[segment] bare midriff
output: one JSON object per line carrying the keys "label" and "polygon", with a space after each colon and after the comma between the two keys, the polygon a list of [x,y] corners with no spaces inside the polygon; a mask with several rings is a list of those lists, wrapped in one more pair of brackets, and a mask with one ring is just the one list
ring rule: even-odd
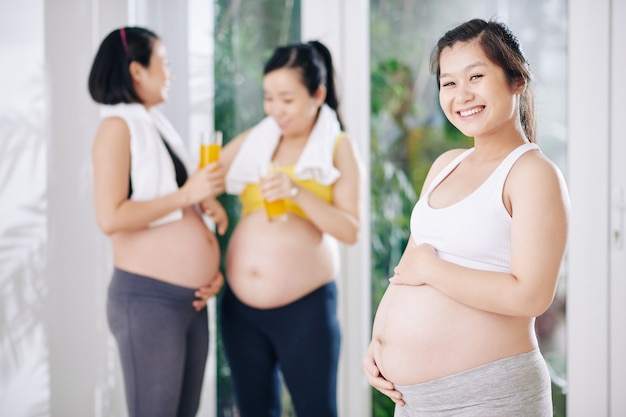
{"label": "bare midriff", "polygon": [[114,257],[114,263],[117,268],[167,282],[179,286],[191,288],[198,288],[207,284],[215,278],[219,266],[220,252],[218,242],[214,235],[205,225],[201,217],[192,207],[183,210],[183,219],[132,232],[117,233],[111,237]]}
{"label": "bare midriff", "polygon": [[290,213],[286,222],[269,223],[264,210],[258,210],[247,215],[240,220],[230,240],[227,256],[227,274],[229,286],[240,301],[249,306],[262,309],[281,307],[298,299],[333,280],[337,272],[337,257],[336,246],[330,238],[326,237],[308,220]]}
{"label": "bare midriff", "polygon": [[447,376],[506,357],[531,351],[537,344],[533,329],[534,322],[532,318],[506,316],[475,309],[461,304],[429,286],[414,286],[390,284],[379,305],[374,322],[372,339],[374,356],[381,373],[387,380],[399,385],[413,385]]}

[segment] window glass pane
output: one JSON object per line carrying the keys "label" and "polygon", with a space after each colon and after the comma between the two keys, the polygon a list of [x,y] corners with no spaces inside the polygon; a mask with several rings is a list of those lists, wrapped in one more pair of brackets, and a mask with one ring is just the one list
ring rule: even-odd
{"label": "window glass pane", "polygon": [[[481,0],[470,2],[455,0],[443,2],[436,0],[372,0],[370,4],[371,76],[371,133],[372,299],[372,314],[376,308],[407,242],[409,234],[409,217],[429,168],[435,157],[447,149],[472,146],[472,142],[449,124],[439,107],[436,81],[429,71],[430,50],[443,33],[460,23],[475,17],[505,21],[519,37],[535,76],[536,110],[538,122],[538,144],[566,175],[566,150],[567,22],[566,0],[532,0],[525,2],[502,0]],[[537,322],[536,327],[542,351],[552,373],[555,416],[565,416],[565,334],[565,274],[563,274],[553,306]],[[372,415],[378,417],[393,415],[391,401],[374,390]]]}
{"label": "window glass pane", "polygon": [[47,231],[46,162],[45,114],[46,110],[44,59],[44,3],[40,0],[26,0],[22,2],[0,2],[0,55],[2,62],[0,81],[0,410],[0,416],[45,415],[50,412],[49,365],[49,350],[44,325],[46,318],[44,312],[47,297],[46,260]]}
{"label": "window glass pane", "polygon": [[[300,0],[275,0],[241,1],[218,0],[215,4],[215,129],[224,132],[224,142],[228,141],[238,134],[254,125],[264,117],[262,81],[264,63],[278,45],[300,41]],[[221,345],[221,338],[218,338],[218,360],[217,367],[218,389],[218,416],[228,417],[238,415],[234,402],[228,367]],[[223,254],[239,213],[239,206],[236,197],[223,195],[220,199],[228,211],[230,220],[229,232],[220,240]],[[283,416],[293,415],[286,398]]]}

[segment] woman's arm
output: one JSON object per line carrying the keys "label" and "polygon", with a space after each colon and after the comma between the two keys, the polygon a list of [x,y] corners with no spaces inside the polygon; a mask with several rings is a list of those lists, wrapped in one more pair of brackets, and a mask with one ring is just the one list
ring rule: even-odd
{"label": "woman's arm", "polygon": [[[285,198],[290,199],[299,205],[313,224],[321,231],[327,233],[345,243],[352,244],[357,240],[360,227],[359,212],[361,189],[362,166],[350,141],[344,137],[339,144],[336,152],[334,164],[340,172],[340,177],[333,185],[333,203],[329,204],[313,193],[299,186],[284,172],[276,172],[269,175],[263,182],[261,189],[262,196],[270,201]],[[291,191],[295,186],[299,190],[295,197],[291,195]]]}
{"label": "woman's arm", "polygon": [[192,174],[184,185],[173,193],[149,201],[133,201],[128,198],[130,171],[130,133],[124,120],[119,118],[107,118],[102,121],[97,131],[92,150],[92,157],[94,173],[94,195],[96,218],[99,226],[104,233],[109,235],[122,231],[136,230],[145,228],[152,222],[178,209],[190,206],[209,196],[220,194],[223,190],[223,173],[219,166],[211,165]]}
{"label": "woman's arm", "polygon": [[[355,243],[358,237],[360,228],[360,206],[363,190],[362,178],[363,174],[363,164],[359,159],[358,154],[355,150],[352,142],[348,137],[344,136],[338,145],[335,157],[335,166],[340,172],[340,176],[333,187],[333,205],[329,204],[307,190],[300,188],[297,196],[293,199],[307,215],[312,223],[322,231],[331,235],[344,243],[351,244]],[[296,184],[290,183],[290,188]]]}
{"label": "woman's arm", "polygon": [[511,238],[511,273],[490,272],[468,268],[438,259],[435,248],[424,244],[418,245],[411,239],[391,281],[394,284],[420,285],[427,284],[465,305],[485,311],[514,316],[535,317],[544,312],[552,302],[567,241],[569,201],[564,181],[558,169],[540,153],[530,153],[521,157],[510,173],[505,186],[505,203],[512,215]]}

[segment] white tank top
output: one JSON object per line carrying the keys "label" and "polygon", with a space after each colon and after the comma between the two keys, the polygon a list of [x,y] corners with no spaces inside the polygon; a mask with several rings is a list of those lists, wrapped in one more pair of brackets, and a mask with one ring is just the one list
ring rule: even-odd
{"label": "white tank top", "polygon": [[458,202],[443,208],[431,208],[429,202],[431,193],[461,162],[473,152],[474,148],[468,149],[452,161],[434,178],[427,191],[416,203],[412,212],[410,222],[412,237],[417,244],[427,243],[433,246],[437,251],[439,258],[459,265],[475,269],[500,272],[510,272],[511,241],[510,237],[511,217],[504,206],[502,198],[504,183],[514,163],[527,151],[539,149],[538,145],[529,143],[522,145],[515,149],[503,160],[489,177],[470,195]]}

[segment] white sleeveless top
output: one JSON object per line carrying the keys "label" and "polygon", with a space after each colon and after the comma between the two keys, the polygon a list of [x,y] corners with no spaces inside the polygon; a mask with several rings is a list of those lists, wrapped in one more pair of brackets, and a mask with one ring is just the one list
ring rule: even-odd
{"label": "white sleeveless top", "polygon": [[434,178],[427,191],[416,203],[412,212],[410,222],[412,237],[417,244],[428,243],[436,249],[439,258],[468,268],[499,272],[510,272],[511,243],[510,230],[512,220],[502,201],[504,183],[512,167],[521,155],[531,150],[540,150],[536,144],[529,143],[522,145],[515,149],[503,160],[489,177],[472,193],[462,200],[444,208],[431,208],[429,203],[431,193],[461,162],[473,152],[474,148],[468,149],[452,161]]}

